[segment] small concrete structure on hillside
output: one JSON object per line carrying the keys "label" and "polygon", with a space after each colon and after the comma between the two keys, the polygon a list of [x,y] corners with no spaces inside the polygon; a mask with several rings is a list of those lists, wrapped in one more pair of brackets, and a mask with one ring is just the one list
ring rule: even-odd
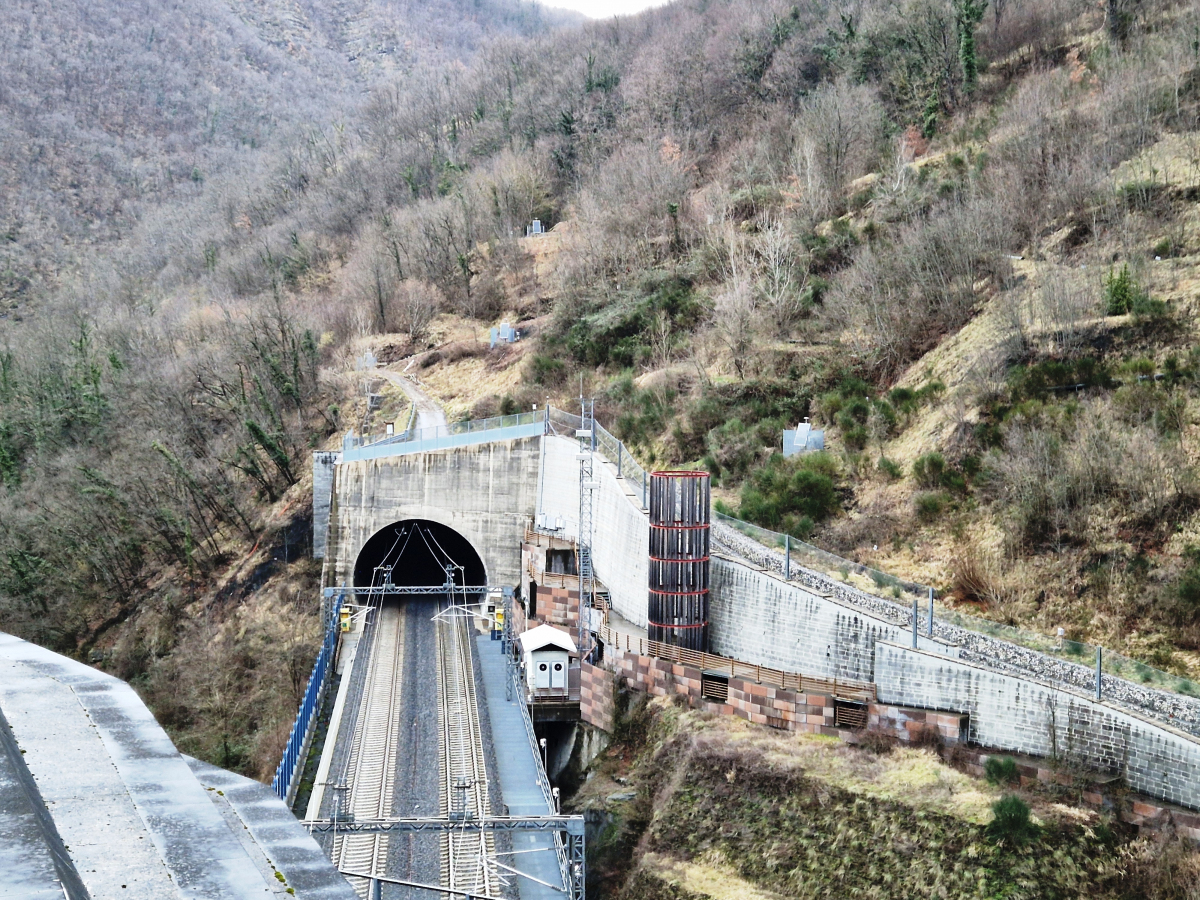
{"label": "small concrete structure on hillside", "polygon": [[794,430],[784,430],[783,435],[783,456],[788,457],[799,454],[824,450],[824,430],[815,430],[807,420]]}

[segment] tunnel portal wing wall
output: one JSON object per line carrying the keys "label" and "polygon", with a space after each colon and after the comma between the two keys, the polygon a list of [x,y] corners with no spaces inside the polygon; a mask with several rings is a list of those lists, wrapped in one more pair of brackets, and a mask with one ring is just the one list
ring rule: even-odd
{"label": "tunnel portal wing wall", "polygon": [[341,463],[336,472],[324,579],[327,585],[351,584],[358,553],[374,533],[398,520],[421,519],[437,522],[454,529],[470,542],[484,562],[489,583],[512,585],[519,583],[520,547],[526,525],[536,509],[541,436],[428,452]]}
{"label": "tunnel portal wing wall", "polygon": [[[611,603],[618,614],[633,624],[645,628],[647,620],[649,530],[648,517],[639,504],[623,487],[623,480],[617,477],[615,467],[598,454],[594,457],[593,470],[598,486],[593,509],[594,521],[593,560],[596,576],[609,591]],[[573,540],[578,537],[579,503],[579,446],[577,440],[548,434],[545,438],[544,456],[538,508],[539,518],[563,519],[563,535]]]}

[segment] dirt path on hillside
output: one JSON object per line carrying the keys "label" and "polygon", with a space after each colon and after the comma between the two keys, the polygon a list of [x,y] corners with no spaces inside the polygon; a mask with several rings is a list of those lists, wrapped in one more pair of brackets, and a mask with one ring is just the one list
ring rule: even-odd
{"label": "dirt path on hillside", "polygon": [[399,373],[380,368],[374,372],[405,392],[417,410],[416,428],[423,430],[438,427],[447,428],[447,420],[441,406],[412,379]]}

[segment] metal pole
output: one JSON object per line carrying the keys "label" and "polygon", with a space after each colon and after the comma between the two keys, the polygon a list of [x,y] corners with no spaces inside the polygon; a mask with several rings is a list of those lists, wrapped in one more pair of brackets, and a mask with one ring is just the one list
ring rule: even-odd
{"label": "metal pole", "polygon": [[934,633],[934,591],[932,587],[929,587],[928,604],[928,636],[932,638]]}
{"label": "metal pole", "polygon": [[623,446],[623,443],[618,442],[618,477],[622,477]]}
{"label": "metal pole", "polygon": [[1098,701],[1102,699],[1102,656],[1103,648],[1097,645],[1096,652],[1095,694]]}
{"label": "metal pole", "polygon": [[371,878],[369,888],[369,900],[381,900],[381,882],[376,878]]}
{"label": "metal pole", "polygon": [[916,650],[918,642],[918,600],[915,596],[913,600],[912,619],[912,648]]}
{"label": "metal pole", "polygon": [[791,551],[790,544],[790,535],[785,535],[785,565],[784,570],[785,580],[790,580],[790,555]]}

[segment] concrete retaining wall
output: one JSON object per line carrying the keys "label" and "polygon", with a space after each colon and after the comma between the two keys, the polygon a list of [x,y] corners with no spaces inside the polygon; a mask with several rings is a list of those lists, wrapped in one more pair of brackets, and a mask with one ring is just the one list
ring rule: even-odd
{"label": "concrete retaining wall", "polygon": [[326,561],[325,584],[351,584],[357,554],[369,538],[389,524],[408,519],[424,519],[444,524],[464,536],[482,557],[490,584],[515,585],[520,581],[520,547],[526,524],[534,513],[537,495],[541,436],[416,454],[342,463],[337,466]]}
{"label": "concrete retaining wall", "polygon": [[322,451],[313,453],[313,529],[312,554],[314,559],[323,559],[325,555],[329,523],[335,468],[340,456],[337,452]]}
{"label": "concrete retaining wall", "polygon": [[[880,640],[898,642],[912,639],[910,630],[871,616],[769,573],[729,559],[713,557],[711,572],[710,642],[711,652],[752,663],[797,672],[816,677],[874,681],[875,645]],[[918,646],[932,646],[923,635]],[[954,649],[938,645],[939,652],[950,652]]]}
{"label": "concrete retaining wall", "polygon": [[[593,463],[594,477],[599,484],[593,503],[595,542],[593,562],[597,578],[608,588],[613,609],[625,619],[641,627],[646,626],[649,567],[649,519],[617,474],[614,466],[595,453]],[[578,442],[568,438],[552,435],[545,437],[542,475],[538,498],[538,514],[563,519],[563,534],[573,540],[577,539],[579,527],[579,477]]]}
{"label": "concrete retaining wall", "polygon": [[1184,734],[1146,720],[1109,705],[1034,682],[920,650],[879,642],[876,646],[875,678],[881,702],[967,713],[970,717],[970,740],[985,746],[1056,759],[1067,763],[1122,775],[1131,789],[1192,808],[1200,808],[1200,745]]}

